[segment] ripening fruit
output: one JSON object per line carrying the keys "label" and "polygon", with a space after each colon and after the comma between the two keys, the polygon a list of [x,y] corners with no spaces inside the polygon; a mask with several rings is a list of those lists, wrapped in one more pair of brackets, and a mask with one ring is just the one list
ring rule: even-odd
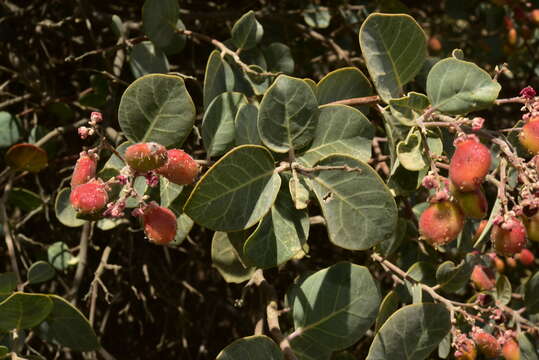
{"label": "ripening fruit", "polygon": [[476,189],[483,181],[489,170],[491,163],[491,154],[489,149],[475,138],[469,138],[461,141],[457,142],[455,151],[450,162],[449,176],[454,185],[461,191],[471,191]]}
{"label": "ripening fruit", "polygon": [[514,28],[512,28],[508,30],[507,35],[507,39],[508,43],[510,46],[514,46],[517,44],[518,38],[518,34],[516,29]]}
{"label": "ripening fruit", "polygon": [[421,214],[419,221],[419,230],[423,238],[424,238],[432,245],[443,245],[455,239],[462,230],[464,222],[464,218],[458,206],[447,200],[444,201],[433,203]]}
{"label": "ripening fruit", "polygon": [[481,265],[475,265],[471,275],[471,279],[476,288],[481,291],[490,290],[495,287],[496,283],[495,275],[491,269],[485,266]]}
{"label": "ripening fruit", "polygon": [[530,240],[535,242],[539,242],[539,212],[538,210],[535,214],[530,217],[524,218],[524,222],[526,227],[527,236]]}
{"label": "ripening fruit", "polygon": [[139,172],[146,172],[163,166],[167,160],[167,152],[165,147],[154,142],[149,142],[147,143],[138,143],[128,147],[125,152],[125,160],[130,167]]}
{"label": "ripening fruit", "polygon": [[539,118],[533,117],[523,126],[519,136],[519,140],[526,150],[532,154],[536,155],[539,154]]}
{"label": "ripening fruit", "polygon": [[142,220],[144,225],[144,231],[149,240],[157,244],[168,244],[174,239],[177,229],[177,222],[176,217],[172,211],[167,208],[159,206],[155,203],[152,203],[143,210]]}
{"label": "ripening fruit", "polygon": [[442,45],[438,37],[437,36],[433,36],[429,38],[428,43],[428,47],[429,47],[431,51],[436,52],[440,52],[438,51],[442,50]]}
{"label": "ripening fruit", "polygon": [[[508,256],[508,257],[520,252],[526,244],[526,231],[524,226],[521,221],[514,217],[503,225],[494,225],[491,231],[491,237],[496,253],[500,255]],[[502,228],[502,226],[506,227]]]}
{"label": "ripening fruit", "polygon": [[515,341],[517,340],[511,338],[511,339],[507,340],[504,345],[502,350],[502,354],[505,360],[520,360],[521,358],[520,348],[518,342]]}
{"label": "ripening fruit", "polygon": [[534,9],[529,13],[529,17],[532,22],[537,25],[539,24],[539,9]]}
{"label": "ripening fruit", "polygon": [[108,195],[106,185],[100,180],[94,180],[87,183],[79,185],[72,190],[70,196],[70,203],[76,211],[82,214],[96,214],[105,207],[108,201]]}
{"label": "ripening fruit", "polygon": [[187,185],[194,182],[199,173],[199,166],[193,158],[182,150],[178,149],[172,149],[167,151],[168,159],[165,165],[157,169],[157,173],[164,176],[170,181],[176,184],[183,185]]}
{"label": "ripening fruit", "polygon": [[474,232],[473,242],[475,243],[479,238],[483,232],[486,227],[487,223],[488,225],[488,220],[482,220],[477,227],[475,233]]}
{"label": "ripening fruit", "polygon": [[501,348],[498,342],[495,337],[490,334],[483,331],[474,333],[473,337],[476,344],[482,354],[488,359],[495,358],[500,355]]}
{"label": "ripening fruit", "polygon": [[528,249],[524,249],[517,255],[517,259],[520,261],[522,265],[526,266],[530,266],[534,264],[535,260],[534,254]]}
{"label": "ripening fruit", "polygon": [[451,183],[450,186],[450,190],[452,194],[457,202],[463,214],[467,217],[474,219],[481,219],[485,217],[487,213],[488,209],[488,203],[485,194],[483,190],[480,186],[473,190],[464,192],[457,189],[455,185]]}
{"label": "ripening fruit", "polygon": [[477,350],[475,344],[472,340],[467,338],[466,340],[460,344],[459,343],[458,349],[455,353],[455,360],[475,360],[477,356]]}
{"label": "ripening fruit", "polygon": [[505,259],[508,267],[513,268],[513,269],[517,267],[517,265],[516,261],[514,257],[508,257]]}
{"label": "ripening fruit", "polygon": [[71,187],[74,188],[79,185],[84,184],[88,182],[95,177],[97,165],[98,157],[94,154],[90,154],[86,152],[82,152],[79,157],[76,163],[73,173],[71,181]]}
{"label": "ripening fruit", "polygon": [[493,260],[495,265],[495,267],[498,273],[503,273],[505,269],[505,264],[503,260],[497,256],[495,256]]}

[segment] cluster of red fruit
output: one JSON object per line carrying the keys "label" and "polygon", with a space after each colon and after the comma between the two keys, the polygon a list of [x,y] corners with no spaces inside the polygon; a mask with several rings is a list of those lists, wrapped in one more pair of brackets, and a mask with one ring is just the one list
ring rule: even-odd
{"label": "cluster of red fruit", "polygon": [[[128,172],[135,177],[141,175],[151,178],[148,174],[158,174],[179,185],[185,185],[193,183],[199,174],[199,167],[195,160],[181,149],[167,149],[163,146],[153,142],[135,144],[128,147],[125,152],[125,161],[129,167]],[[82,152],[75,166],[71,182],[71,189],[70,202],[79,215],[93,220],[112,214],[104,209],[120,209],[111,216],[117,216],[123,214],[122,210],[125,206],[125,201],[119,201],[115,203],[109,203],[109,183],[126,183],[123,174],[106,182],[96,177],[98,156],[91,152]],[[145,233],[150,241],[160,244],[167,244],[174,239],[177,228],[176,217],[172,211],[153,202],[149,204],[142,202],[140,207],[134,213],[141,216]]]}
{"label": "cluster of red fruit", "polygon": [[466,335],[461,335],[455,340],[457,350],[455,353],[455,360],[475,360],[479,351],[486,359],[493,359],[498,358],[502,355],[505,360],[521,360],[521,355],[520,348],[518,343],[513,336],[512,331],[499,337],[498,339],[491,334],[479,329],[474,329],[470,340]]}

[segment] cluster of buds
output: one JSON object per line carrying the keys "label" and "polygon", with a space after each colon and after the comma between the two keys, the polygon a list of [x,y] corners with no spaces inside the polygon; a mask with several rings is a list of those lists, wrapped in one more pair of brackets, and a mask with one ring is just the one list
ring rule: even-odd
{"label": "cluster of buds", "polygon": [[97,130],[98,124],[102,122],[103,118],[102,119],[102,114],[99,112],[92,112],[90,117],[90,121],[88,123],[89,127],[83,126],[79,127],[78,129],[78,133],[81,139],[85,139],[95,134]]}

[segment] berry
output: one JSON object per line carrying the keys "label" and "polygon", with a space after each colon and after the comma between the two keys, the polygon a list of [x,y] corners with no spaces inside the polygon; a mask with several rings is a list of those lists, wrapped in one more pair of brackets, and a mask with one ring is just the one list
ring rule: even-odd
{"label": "berry", "polygon": [[96,214],[105,207],[108,201],[108,195],[106,185],[100,180],[93,180],[87,183],[79,185],[72,190],[70,196],[70,202],[74,209],[81,214]]}
{"label": "berry", "polygon": [[125,152],[125,160],[130,167],[139,172],[146,172],[163,166],[167,161],[167,152],[165,147],[154,142],[149,142],[147,143],[140,143],[129,146]]}
{"label": "berry", "polygon": [[516,268],[517,264],[515,259],[512,257],[507,257],[506,260],[507,265],[511,268]]}
{"label": "berry", "polygon": [[491,163],[491,154],[489,149],[484,145],[479,142],[477,138],[473,137],[468,137],[456,143],[456,149],[450,162],[449,177],[458,190],[463,191],[473,191],[482,183],[489,170]]}
{"label": "berry", "polygon": [[503,346],[502,353],[503,356],[505,360],[519,360],[521,359],[521,355],[520,348],[518,343],[515,339],[511,338],[512,339],[507,340]]}
{"label": "berry", "polygon": [[539,154],[539,117],[532,117],[522,128],[519,137],[520,142],[524,147],[527,151],[534,155]]}
{"label": "berry", "polygon": [[450,189],[452,194],[460,207],[460,208],[465,216],[474,219],[481,219],[485,217],[487,213],[488,207],[488,203],[485,194],[483,190],[480,186],[474,190],[465,192],[458,190],[451,182]]}
{"label": "berry", "polygon": [[496,256],[495,256],[493,260],[497,271],[499,273],[503,273],[505,269],[505,264],[503,260],[500,257]]}
{"label": "berry", "polygon": [[442,51],[442,45],[438,37],[434,36],[433,36],[429,38],[428,43],[429,48],[434,52],[439,52],[441,49]]}
{"label": "berry", "polygon": [[531,266],[533,263],[534,265],[535,259],[534,254],[528,249],[524,249],[517,255],[517,259],[521,262],[522,265],[527,266]]}
{"label": "berry", "polygon": [[172,149],[167,152],[168,159],[165,165],[157,169],[157,173],[164,176],[170,181],[176,184],[183,185],[187,185],[193,183],[198,175],[199,171],[199,166],[193,158],[182,150],[178,149]]}
{"label": "berry", "polygon": [[177,224],[176,217],[172,211],[167,208],[159,206],[155,203],[152,203],[143,210],[142,218],[144,226],[144,231],[149,240],[157,244],[168,244],[174,239],[177,229]]}
{"label": "berry", "polygon": [[490,334],[483,331],[479,331],[474,333],[473,337],[476,344],[482,354],[488,359],[495,358],[500,355],[501,349],[499,344],[495,337]]}
{"label": "berry", "polygon": [[510,46],[514,46],[517,44],[518,38],[518,34],[516,29],[514,28],[510,29],[509,29],[507,33],[507,39],[508,43]]}
{"label": "berry", "polygon": [[492,229],[491,234],[491,239],[497,254],[507,256],[512,256],[522,250],[526,243],[526,231],[524,225],[516,218],[514,217],[502,224],[495,224]]}
{"label": "berry", "polygon": [[73,173],[71,181],[71,187],[74,188],[79,185],[84,184],[88,182],[95,177],[98,157],[94,154],[90,154],[86,152],[82,152],[79,157],[76,163]]}
{"label": "berry", "polygon": [[459,343],[457,347],[457,351],[455,353],[455,360],[475,360],[477,356],[477,351],[475,343],[470,339],[466,338]]}
{"label": "berry", "polygon": [[485,266],[481,265],[475,265],[471,275],[471,279],[476,288],[481,291],[490,290],[494,288],[496,283],[495,275],[491,269]]}
{"label": "berry", "polygon": [[532,22],[537,25],[538,23],[539,25],[539,9],[534,9],[529,13],[529,17]]}
{"label": "berry", "polygon": [[424,238],[432,245],[443,245],[455,239],[463,228],[464,218],[458,206],[448,200],[444,201],[433,203],[421,214],[419,221],[419,230],[423,238]]}

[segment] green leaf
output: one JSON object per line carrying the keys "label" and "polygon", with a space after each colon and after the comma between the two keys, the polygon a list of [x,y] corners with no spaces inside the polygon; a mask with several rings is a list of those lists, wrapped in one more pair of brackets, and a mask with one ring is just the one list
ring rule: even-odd
{"label": "green leaf", "polygon": [[10,352],[9,349],[5,346],[1,346],[0,344],[0,359],[2,359]]}
{"label": "green leaf", "polygon": [[429,72],[427,80],[427,95],[433,107],[442,112],[455,115],[462,114],[481,109],[491,106],[496,99],[501,89],[500,84],[491,78],[489,74],[473,63],[452,58],[447,58],[436,63]]}
{"label": "green leaf", "polygon": [[531,342],[525,332],[519,332],[517,336],[517,338],[521,352],[521,359],[524,360],[538,360],[539,358],[537,354],[535,345]]}
{"label": "green leaf", "polygon": [[160,205],[168,208],[181,194],[184,187],[180,185],[173,183],[164,177],[160,177],[159,189],[160,197]]}
{"label": "green leaf", "polygon": [[309,229],[309,216],[306,210],[296,210],[288,190],[288,183],[286,180],[281,187],[271,211],[263,217],[260,223],[244,244],[244,255],[248,258],[249,264],[255,265],[258,268],[268,268],[277,266],[293,258],[297,253],[301,251],[308,237]]}
{"label": "green leaf", "polygon": [[[175,31],[174,35],[169,43],[166,47],[162,48],[163,52],[168,55],[172,55],[176,54],[180,52],[184,49],[186,42],[186,36]],[[176,30],[186,30],[185,25],[179,18],[176,23]]]}
{"label": "green leaf", "polygon": [[194,225],[194,221],[190,217],[183,213],[177,217],[177,230],[174,240],[169,244],[172,246],[179,246],[185,239],[188,235]]}
{"label": "green leaf", "polygon": [[451,329],[450,316],[446,308],[440,304],[425,303],[405,306],[393,314],[384,324],[376,335],[368,353],[367,360],[385,360],[389,359],[420,360],[427,358]]}
{"label": "green leaf", "polygon": [[403,86],[414,78],[420,70],[427,56],[426,35],[418,24],[411,16],[403,14],[385,14],[375,13],[368,16],[362,25],[359,34],[359,41],[368,71],[381,98],[386,102],[393,98],[400,98],[403,94]]}
{"label": "green leaf", "polygon": [[297,210],[301,210],[307,208],[309,202],[310,194],[310,185],[308,185],[304,177],[298,175],[297,179],[291,177],[288,184],[289,190],[290,195],[294,204],[294,206]]}
{"label": "green leaf", "polygon": [[300,359],[320,359],[317,355],[343,349],[353,344],[362,337],[375,320],[380,300],[380,294],[375,282],[367,268],[350,263],[342,262],[325,269],[316,272],[292,287],[287,294],[287,300],[291,308],[295,331],[290,336],[291,346]]}
{"label": "green leaf", "polygon": [[31,211],[44,204],[39,195],[27,189],[23,188],[15,187],[9,193],[8,198],[8,202],[24,211]]}
{"label": "green leaf", "polygon": [[261,140],[265,145],[273,151],[280,153],[288,152],[291,149],[300,149],[309,143],[313,138],[316,126],[318,115],[318,103],[315,95],[311,88],[303,80],[284,75],[280,75],[277,79],[270,87],[265,94],[261,102],[258,117],[258,127]]}
{"label": "green leaf", "polygon": [[318,162],[316,166],[347,166],[353,169],[352,171],[340,170],[323,170],[315,172],[312,179],[313,189],[319,202],[326,221],[330,240],[336,245],[351,250],[365,250],[392,236],[395,230],[397,221],[397,210],[395,202],[390,192],[378,175],[372,168],[360,160],[345,155],[331,155]]}
{"label": "green leaf", "polygon": [[48,295],[53,304],[52,310],[46,321],[49,335],[61,345],[77,351],[90,351],[95,350],[100,346],[96,335],[89,322],[81,312],[64,299],[56,295]]}
{"label": "green leaf", "polygon": [[268,337],[263,335],[257,336],[249,336],[236,340],[222,350],[217,356],[216,360],[284,360],[283,354],[275,342]]}
{"label": "green leaf", "polygon": [[235,77],[231,67],[226,61],[222,59],[219,50],[214,50],[209,56],[205,71],[203,90],[203,98],[204,108],[206,109],[215,97],[222,93],[234,90],[235,81]]}
{"label": "green leaf", "polygon": [[17,278],[15,273],[13,272],[7,272],[5,273],[0,273],[0,301],[1,301],[15,290],[17,286]]}
{"label": "green leaf", "polygon": [[[352,98],[369,96],[373,94],[372,86],[366,76],[357,67],[345,67],[333,71],[325,75],[317,84],[317,92],[318,100],[320,105],[327,104],[336,101]],[[369,110],[365,106],[362,110]]]}
{"label": "green leaf", "polygon": [[241,283],[250,279],[255,270],[255,267],[245,267],[242,263],[235,248],[231,242],[227,233],[223,232],[215,232],[212,239],[211,256],[213,266],[216,268],[227,283]]}
{"label": "green leaf", "polygon": [[287,74],[290,74],[294,72],[294,67],[295,65],[290,48],[286,45],[278,42],[274,42],[267,47],[263,49],[263,51],[267,64],[267,70],[271,72],[279,72]]}
{"label": "green leaf", "polygon": [[408,95],[397,99],[393,99],[389,100],[389,107],[393,116],[402,124],[408,126],[416,126],[417,124],[415,120],[423,114],[425,110],[429,105],[429,101],[427,96],[423,94],[415,92],[409,92]]}
{"label": "green leaf", "polygon": [[30,294],[19,292],[15,292],[0,303],[0,331],[10,331],[14,329],[18,330],[31,328],[42,322],[49,314],[53,306],[52,302],[46,295],[38,294]]}
{"label": "green leaf", "polygon": [[526,307],[528,313],[533,314],[539,313],[539,272],[535,272],[535,274],[527,281],[525,285],[524,300]]}
{"label": "green leaf", "polygon": [[71,191],[70,188],[63,188],[58,194],[56,198],[55,205],[55,213],[58,220],[64,225],[70,227],[79,227],[83,225],[85,221],[77,218],[76,212],[71,205],[69,200]]}
{"label": "green leaf", "polygon": [[0,148],[8,147],[16,143],[21,137],[21,129],[20,124],[16,117],[13,116],[9,113],[4,111],[0,111],[0,129],[3,129],[0,133]]}
{"label": "green leaf", "polygon": [[160,49],[156,48],[151,41],[144,41],[134,46],[130,52],[130,67],[134,77],[138,78],[145,75],[153,73],[169,73],[169,65],[167,57]]}
{"label": "green leaf", "polygon": [[251,145],[243,145],[233,149],[226,154],[209,169],[199,181],[185,204],[184,211],[197,223],[208,228],[219,231],[235,231],[245,229],[254,225],[265,215],[272,205],[277,195],[281,181],[280,177],[275,171],[274,160],[270,152],[261,146]]}
{"label": "green leaf", "polygon": [[401,301],[399,296],[396,291],[392,290],[385,296],[380,305],[378,313],[376,319],[375,332],[378,332],[381,327],[385,322],[394,312],[398,310]]}
{"label": "green leaf", "polygon": [[216,96],[206,109],[201,128],[201,134],[204,146],[209,157],[221,155],[230,149],[234,145],[235,135],[235,126],[234,122],[238,109],[242,105],[247,104],[247,99],[242,93],[234,92],[227,92]]}
{"label": "green leaf", "polygon": [[510,282],[508,278],[504,275],[500,275],[496,282],[496,290],[494,296],[497,302],[502,303],[500,304],[507,305],[511,301],[512,291],[512,287]]}
{"label": "green leaf", "polygon": [[436,278],[438,283],[444,291],[451,293],[457,292],[465,286],[470,281],[470,277],[474,266],[476,263],[473,256],[467,256],[459,265],[455,265],[452,261],[446,261],[439,266],[436,272]]}
{"label": "green leaf", "polygon": [[326,28],[330,25],[331,15],[327,7],[316,6],[312,4],[308,4],[303,13],[303,17],[306,24],[311,27],[316,28]]}
{"label": "green leaf", "polygon": [[48,259],[49,263],[53,265],[56,269],[61,271],[66,269],[72,264],[73,258],[67,246],[64,242],[59,241],[54,243],[47,248]]}
{"label": "green leaf", "polygon": [[118,122],[126,137],[133,142],[141,142],[154,141],[166,147],[180,146],[193,128],[195,117],[195,109],[194,104],[185,86],[183,79],[177,76],[153,74],[144,76],[134,81],[125,91],[121,99],[118,112]]}
{"label": "green leaf", "polygon": [[375,250],[385,257],[388,257],[397,251],[401,244],[402,244],[409,226],[408,221],[401,217],[399,217],[397,221],[397,225],[395,233],[387,240],[382,241],[375,246]]}
{"label": "green leaf", "polygon": [[263,35],[264,31],[262,26],[257,20],[253,11],[249,11],[242,16],[234,25],[231,32],[232,40],[234,44],[237,48],[245,49],[249,49],[257,45],[257,44],[261,39]]}
{"label": "green leaf", "polygon": [[48,263],[44,261],[38,261],[34,263],[31,266],[28,271],[28,276],[27,274],[29,284],[35,284],[45,282],[53,278],[56,273],[54,267]]}
{"label": "green leaf", "polygon": [[325,105],[320,107],[320,111],[318,123],[315,131],[314,138],[307,152],[301,156],[298,160],[304,163],[309,167],[321,159],[331,154],[345,154],[363,161],[368,161],[371,156],[372,139],[374,135],[374,128],[366,117],[359,111],[351,107],[344,105]]}
{"label": "green leaf", "polygon": [[20,171],[29,171],[33,173],[37,173],[48,166],[48,157],[46,152],[41,148],[32,144],[26,143],[19,143],[21,144],[16,144],[10,147],[6,153],[5,158],[7,164],[14,169]]}
{"label": "green leaf", "polygon": [[405,140],[398,143],[396,148],[397,156],[399,160],[401,165],[406,169],[410,171],[419,171],[423,169],[428,166],[427,160],[425,159],[424,152],[420,130],[417,128],[412,128]]}
{"label": "green leaf", "polygon": [[179,18],[179,6],[177,0],[146,0],[143,5],[142,12],[143,30],[153,43],[160,48],[164,48],[170,45],[175,38],[176,32],[176,25]]}
{"label": "green leaf", "polygon": [[236,145],[252,144],[257,145],[262,145],[258,131],[257,125],[258,111],[258,107],[253,104],[244,104],[239,107],[234,123],[235,123],[235,141]]}

